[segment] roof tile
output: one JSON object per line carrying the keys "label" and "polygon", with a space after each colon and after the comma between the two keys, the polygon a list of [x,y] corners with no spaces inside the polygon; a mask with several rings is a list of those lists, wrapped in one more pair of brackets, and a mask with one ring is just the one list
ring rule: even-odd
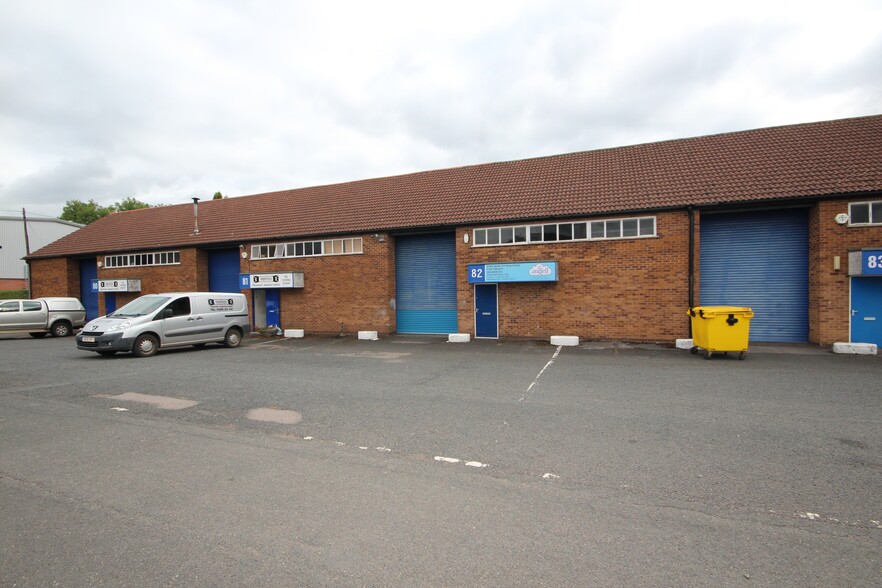
{"label": "roof tile", "polygon": [[395,230],[656,209],[882,191],[882,115],[769,128],[506,162],[483,164],[203,202],[199,203],[199,234],[195,236],[192,203],[115,213],[99,220],[33,253],[30,258],[63,256],[329,235],[371,231]]}

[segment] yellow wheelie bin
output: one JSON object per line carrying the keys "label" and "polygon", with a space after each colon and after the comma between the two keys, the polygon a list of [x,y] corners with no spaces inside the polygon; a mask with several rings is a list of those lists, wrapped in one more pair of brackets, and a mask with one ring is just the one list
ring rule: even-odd
{"label": "yellow wheelie bin", "polygon": [[693,340],[692,354],[697,354],[700,348],[705,351],[705,359],[710,359],[714,353],[738,352],[740,361],[744,359],[748,348],[749,330],[750,321],[754,314],[751,308],[730,306],[705,306],[690,308],[687,314],[691,317]]}

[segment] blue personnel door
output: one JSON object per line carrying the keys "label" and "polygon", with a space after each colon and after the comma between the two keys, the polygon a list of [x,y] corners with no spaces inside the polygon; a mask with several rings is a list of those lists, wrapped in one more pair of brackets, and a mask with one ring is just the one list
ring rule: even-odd
{"label": "blue personnel door", "polygon": [[92,281],[97,279],[97,260],[94,258],[90,259],[85,259],[80,261],[80,295],[81,301],[86,310],[86,321],[97,318],[99,305],[98,294],[97,290],[93,291],[92,286]]}
{"label": "blue personnel door", "polygon": [[873,277],[869,278],[851,278],[851,341],[857,343],[870,343],[882,346],[882,277]]}
{"label": "blue personnel door", "polygon": [[281,328],[280,319],[280,290],[274,288],[272,289],[265,289],[266,321],[266,326],[273,325]]}
{"label": "blue personnel door", "polygon": [[475,338],[498,338],[498,311],[497,284],[475,284]]}
{"label": "blue personnel door", "polygon": [[117,308],[116,297],[116,293],[105,293],[105,310],[106,314],[110,314],[114,312]]}

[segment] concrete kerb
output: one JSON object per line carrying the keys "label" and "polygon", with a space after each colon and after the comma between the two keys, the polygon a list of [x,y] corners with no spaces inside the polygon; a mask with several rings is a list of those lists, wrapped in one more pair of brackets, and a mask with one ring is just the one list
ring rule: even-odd
{"label": "concrete kerb", "polygon": [[[836,349],[831,346],[819,346],[809,343],[776,343],[758,342],[749,344],[748,354],[817,355],[841,354],[878,356],[877,346],[870,344],[860,344],[856,351],[842,350],[842,345],[854,346],[858,344],[837,344]],[[639,349],[679,351],[692,349],[692,339],[678,339],[673,342],[640,343],[621,341],[603,341],[581,340],[575,347],[588,351]],[[253,335],[242,340],[246,347],[274,341],[277,343],[285,342],[296,347],[302,341],[341,340],[339,336],[314,334],[301,338],[285,337],[281,336],[265,337]],[[560,345],[551,345],[550,340],[501,339],[487,340],[475,340],[467,332],[436,337],[438,342],[454,342],[452,337],[456,335],[462,336],[456,342],[477,343],[481,341],[491,342],[495,345],[520,344],[528,342],[532,345],[547,345],[552,348]],[[400,337],[394,334],[383,338],[367,338],[355,337],[351,334],[342,338],[376,341],[384,341],[401,344],[409,341],[409,335]],[[368,337],[376,332],[366,332]]]}

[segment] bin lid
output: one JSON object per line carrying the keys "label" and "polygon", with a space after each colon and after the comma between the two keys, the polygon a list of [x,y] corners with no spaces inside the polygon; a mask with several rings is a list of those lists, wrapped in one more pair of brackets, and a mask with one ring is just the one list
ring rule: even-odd
{"label": "bin lid", "polygon": [[698,307],[693,307],[687,314],[700,314],[704,316],[711,316],[735,314],[743,315],[751,317],[754,315],[752,308],[748,307],[724,306],[700,306]]}

